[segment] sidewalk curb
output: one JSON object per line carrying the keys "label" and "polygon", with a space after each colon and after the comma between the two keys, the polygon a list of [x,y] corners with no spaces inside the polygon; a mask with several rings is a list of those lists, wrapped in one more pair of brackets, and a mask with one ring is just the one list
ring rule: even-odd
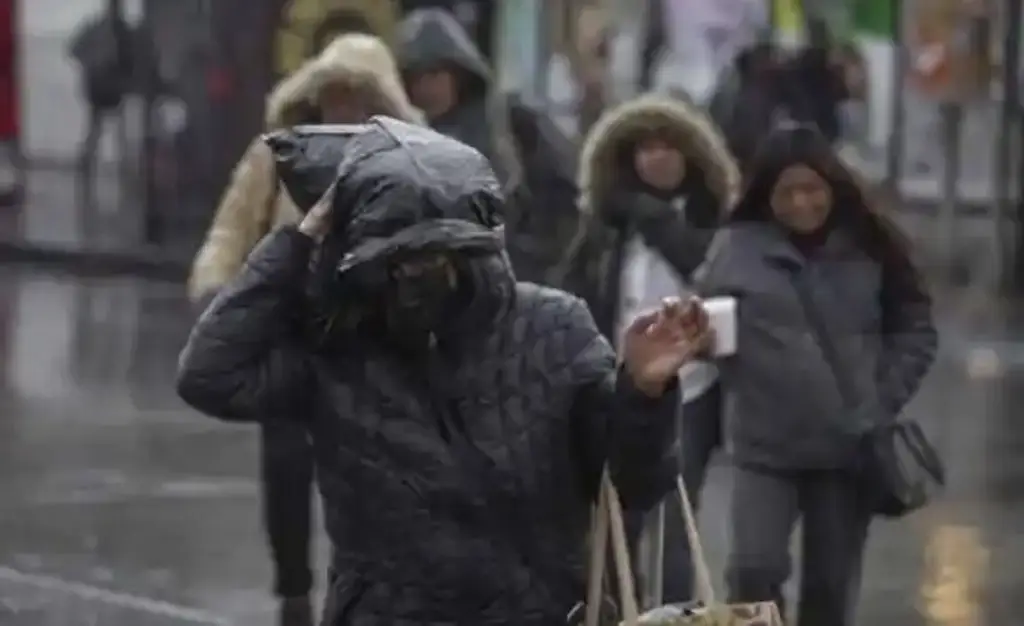
{"label": "sidewalk curb", "polygon": [[178,258],[149,254],[142,251],[128,252],[101,250],[75,249],[18,242],[0,241],[0,263],[28,265],[46,268],[77,276],[132,276],[170,282],[183,283],[187,278],[189,270],[189,261]]}

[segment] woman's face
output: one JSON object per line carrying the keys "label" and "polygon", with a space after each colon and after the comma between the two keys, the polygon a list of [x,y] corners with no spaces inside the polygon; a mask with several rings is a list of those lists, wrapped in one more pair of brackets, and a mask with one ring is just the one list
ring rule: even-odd
{"label": "woman's face", "polygon": [[423,110],[428,117],[433,119],[442,116],[458,104],[458,79],[455,73],[448,69],[439,69],[431,71],[419,72],[407,77],[407,84],[409,95],[413,105]]}
{"label": "woman's face", "polygon": [[367,121],[372,114],[368,105],[368,98],[350,87],[343,85],[334,84],[326,86],[320,93],[318,102],[323,123],[328,124],[359,124]]}
{"label": "woman's face", "polygon": [[642,182],[661,191],[673,191],[682,184],[685,174],[685,160],[681,152],[662,139],[658,138],[652,138],[639,142],[634,154],[634,167],[638,176]]}
{"label": "woman's face", "polygon": [[794,232],[804,234],[813,233],[822,227],[828,218],[832,208],[832,190],[827,181],[813,169],[805,165],[795,165],[787,168],[780,174],[773,188],[770,203],[775,218],[788,229]]}

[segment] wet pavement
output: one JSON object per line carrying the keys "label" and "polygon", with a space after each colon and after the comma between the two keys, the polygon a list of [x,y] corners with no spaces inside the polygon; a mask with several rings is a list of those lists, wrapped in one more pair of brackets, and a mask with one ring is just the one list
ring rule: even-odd
{"label": "wet pavement", "polygon": [[[270,573],[260,531],[253,428],[216,423],[184,408],[170,389],[176,354],[187,333],[190,315],[179,286],[128,280],[62,280],[26,270],[0,271],[0,566],[0,625],[11,626],[179,626],[187,624],[271,625],[273,604],[268,592]],[[1024,486],[1024,431],[1013,409],[1024,401],[1024,331],[1005,332],[1005,324],[1024,321],[1005,306],[970,293],[943,297],[944,355],[911,411],[921,419],[947,457],[951,483],[942,501],[907,521],[877,523],[867,563],[860,624],[975,626],[1013,623],[1024,610]],[[712,565],[719,571],[726,548],[723,523],[728,474],[720,468],[711,477],[702,518]]]}

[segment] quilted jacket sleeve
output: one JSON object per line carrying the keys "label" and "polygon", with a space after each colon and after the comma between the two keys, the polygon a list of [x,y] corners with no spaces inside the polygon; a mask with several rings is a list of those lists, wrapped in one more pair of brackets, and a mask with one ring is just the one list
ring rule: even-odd
{"label": "quilted jacket sleeve", "polygon": [[276,176],[269,148],[258,138],[249,147],[236,167],[231,181],[218,207],[208,234],[194,262],[188,287],[190,297],[194,302],[219,289],[234,277],[257,242],[265,235],[270,222],[277,190]]}
{"label": "quilted jacket sleeve", "polygon": [[215,298],[196,324],[179,359],[177,391],[188,404],[206,414],[228,420],[251,421],[288,415],[305,415],[301,402],[308,397],[312,376],[307,357],[301,346],[296,313],[302,300],[302,289],[313,241],[290,226],[275,231],[257,246],[240,272]]}
{"label": "quilted jacket sleeve", "polygon": [[651,398],[637,390],[628,376],[618,368],[616,356],[609,342],[599,334],[589,311],[582,302],[578,301],[572,313],[573,331],[579,340],[586,340],[574,357],[573,368],[577,388],[572,413],[581,460],[588,486],[593,488],[595,494],[603,467],[607,463],[625,509],[645,510],[653,507],[671,490],[677,473],[678,412],[682,406],[677,382],[659,398]]}

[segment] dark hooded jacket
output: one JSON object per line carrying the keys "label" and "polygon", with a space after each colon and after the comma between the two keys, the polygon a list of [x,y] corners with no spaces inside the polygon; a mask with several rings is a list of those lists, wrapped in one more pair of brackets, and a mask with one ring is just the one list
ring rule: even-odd
{"label": "dark hooded jacket", "polygon": [[[682,281],[687,281],[703,260],[715,230],[738,191],[739,177],[737,166],[725,146],[724,141],[705,114],[692,105],[662,95],[648,95],[629,102],[606,113],[591,130],[584,143],[578,179],[581,190],[579,232],[565,264],[564,285],[587,301],[602,332],[611,337],[617,325],[621,273],[624,265],[626,245],[633,236],[640,236],[647,246],[661,254]],[[632,157],[638,141],[649,136],[665,137],[683,153],[687,175],[679,189],[667,194],[653,190],[640,182],[634,170]]]}
{"label": "dark hooded jacket", "polygon": [[508,250],[518,279],[549,284],[551,270],[556,266],[572,234],[576,189],[573,178],[576,167],[576,148],[551,120],[526,104],[518,95],[498,92],[488,62],[459,23],[447,11],[440,9],[423,9],[412,12],[403,22],[398,57],[401,70],[406,74],[450,67],[459,69],[463,78],[458,104],[444,115],[428,121],[432,128],[476,148],[489,159],[509,197],[509,207],[506,221]]}
{"label": "dark hooded jacket", "polygon": [[840,106],[849,97],[841,69],[830,62],[828,50],[820,47],[806,47],[792,54],[786,54],[766,44],[758,44],[740,53],[731,68],[721,76],[711,102],[710,113],[725,135],[731,152],[735,155],[744,170],[753,162],[758,145],[779,120],[784,118],[816,126],[829,141],[835,142],[842,136]]}
{"label": "dark hooded jacket", "polygon": [[[861,436],[871,428],[893,421],[916,392],[934,359],[938,338],[931,318],[931,301],[898,232],[883,216],[873,213],[859,183],[834,154],[826,139],[811,127],[780,128],[768,135],[751,172],[746,192],[733,208],[728,224],[720,229],[696,278],[699,290],[706,296],[729,295],[738,298],[738,353],[719,361],[720,379],[726,396],[725,435],[727,446],[737,463],[783,470],[846,469],[855,461]],[[828,181],[833,195],[833,211],[823,231],[799,238],[785,231],[773,218],[770,203],[772,189],[781,172],[795,163],[810,166]],[[835,378],[806,314],[795,281],[801,281],[812,295],[846,371],[842,373],[856,391],[858,407],[845,406]]]}
{"label": "dark hooded jacket", "polygon": [[559,290],[515,282],[495,229],[503,202],[496,178],[478,153],[428,130],[379,117],[350,142],[351,156],[341,173],[334,217],[345,251],[337,265],[339,285],[363,283],[397,254],[412,250],[443,249],[457,260],[466,301],[435,334],[436,343],[415,358],[394,353],[369,335],[352,331],[326,350],[301,331],[312,240],[288,226],[263,239],[236,279],[228,284],[197,323],[180,358],[178,392],[201,412],[229,420],[261,420],[288,415],[304,420],[313,440],[327,528],[335,554],[324,624],[329,626],[395,624],[508,624],[546,626],[559,625],[584,592],[583,552],[592,504],[603,466],[608,465],[628,508],[649,508],[670,489],[675,471],[670,444],[675,438],[676,386],[659,400],[640,395],[616,369],[616,356],[581,301]]}
{"label": "dark hooded jacket", "polygon": [[778,54],[770,44],[760,43],[738,53],[731,67],[720,76],[708,111],[725,136],[730,151],[736,158],[744,170],[751,161],[760,141],[772,126],[780,108],[784,106],[782,89],[779,82],[783,73],[779,69]]}

